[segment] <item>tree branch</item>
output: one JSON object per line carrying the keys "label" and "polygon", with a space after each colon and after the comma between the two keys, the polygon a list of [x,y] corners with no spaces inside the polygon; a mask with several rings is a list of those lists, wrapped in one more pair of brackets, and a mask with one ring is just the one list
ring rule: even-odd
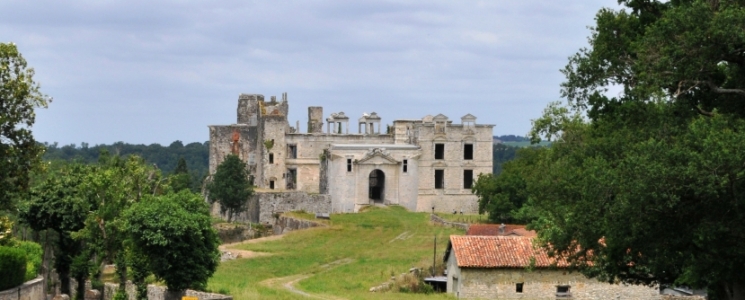
{"label": "tree branch", "polygon": [[692,81],[696,84],[706,84],[713,92],[721,94],[737,94],[745,96],[745,89],[730,89],[722,88],[710,81]]}

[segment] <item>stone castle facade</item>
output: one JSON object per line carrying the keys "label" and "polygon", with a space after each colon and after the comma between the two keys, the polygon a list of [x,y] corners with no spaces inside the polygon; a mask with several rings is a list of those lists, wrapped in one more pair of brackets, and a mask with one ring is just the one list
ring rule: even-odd
{"label": "stone castle facade", "polygon": [[479,174],[492,172],[492,125],[477,124],[475,116],[468,114],[462,117],[460,124],[454,124],[446,115],[426,116],[420,119],[394,120],[391,125],[384,124],[376,113],[364,114],[358,119],[356,132],[350,132],[349,117],[342,112],[331,114],[324,119],[323,107],[308,107],[307,131],[301,134],[299,121],[292,127],[287,119],[289,108],[286,92],[279,101],[273,95],[270,101],[265,101],[264,96],[256,94],[240,94],[238,103],[236,124],[209,126],[210,138],[210,175],[228,154],[236,154],[246,162],[255,185],[261,192],[303,192],[311,194],[326,194],[331,198],[330,212],[356,212],[368,205],[400,205],[412,211],[477,212],[477,196],[472,194],[470,188]]}

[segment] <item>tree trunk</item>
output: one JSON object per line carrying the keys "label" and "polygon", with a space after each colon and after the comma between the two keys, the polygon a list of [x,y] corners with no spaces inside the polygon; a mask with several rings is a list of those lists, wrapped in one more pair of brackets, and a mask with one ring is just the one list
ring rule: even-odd
{"label": "tree trunk", "polygon": [[738,282],[725,282],[720,286],[723,291],[721,296],[728,300],[745,300],[745,284]]}

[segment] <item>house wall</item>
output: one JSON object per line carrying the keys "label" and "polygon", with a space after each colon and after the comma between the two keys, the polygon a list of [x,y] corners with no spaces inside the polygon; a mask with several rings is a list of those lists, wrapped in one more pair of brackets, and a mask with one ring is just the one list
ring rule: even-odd
{"label": "house wall", "polygon": [[[569,285],[572,298],[576,300],[585,299],[615,299],[619,300],[630,299],[661,299],[658,289],[654,287],[619,284],[611,284],[600,282],[594,279],[589,279],[578,273],[571,273],[560,270],[551,270],[539,269],[531,271],[524,269],[496,269],[461,268],[454,272],[458,278],[459,287],[450,290],[451,278],[448,278],[448,292],[457,292],[456,297],[461,298],[488,298],[511,299],[556,299],[556,285]],[[523,293],[516,293],[516,284],[523,282]],[[450,263],[456,259],[448,259]]]}

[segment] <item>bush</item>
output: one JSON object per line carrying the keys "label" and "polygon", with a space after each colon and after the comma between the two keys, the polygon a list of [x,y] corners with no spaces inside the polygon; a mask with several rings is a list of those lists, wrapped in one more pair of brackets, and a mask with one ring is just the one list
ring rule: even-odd
{"label": "bush", "polygon": [[25,255],[26,259],[26,270],[24,278],[24,281],[28,281],[37,277],[41,268],[42,261],[43,251],[40,245],[36,243],[28,241],[18,241],[12,246],[15,248],[21,249]]}
{"label": "bush", "polygon": [[0,290],[4,290],[18,286],[23,284],[26,271],[26,256],[22,249],[3,246],[0,246]]}

